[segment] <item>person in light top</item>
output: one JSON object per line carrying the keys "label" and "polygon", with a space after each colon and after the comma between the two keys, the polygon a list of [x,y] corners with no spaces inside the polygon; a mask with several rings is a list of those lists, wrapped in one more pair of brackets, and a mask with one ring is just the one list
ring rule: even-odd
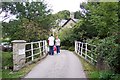
{"label": "person in light top", "polygon": [[49,49],[49,55],[54,55],[54,51],[53,48],[55,39],[54,38],[52,34],[51,35],[48,39]]}
{"label": "person in light top", "polygon": [[58,36],[56,36],[55,43],[57,50],[57,54],[60,54],[60,38],[59,40]]}

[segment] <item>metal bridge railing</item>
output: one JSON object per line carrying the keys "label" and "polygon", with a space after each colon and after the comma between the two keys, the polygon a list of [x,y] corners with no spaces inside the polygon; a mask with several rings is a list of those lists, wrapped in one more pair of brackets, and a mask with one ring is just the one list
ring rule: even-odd
{"label": "metal bridge railing", "polygon": [[96,48],[97,49],[95,45],[87,44],[89,43],[84,43],[79,41],[75,41],[75,51],[77,54],[78,55],[87,61],[93,64],[94,65],[96,65],[97,61],[97,54],[95,52]]}
{"label": "metal bridge railing", "polygon": [[44,41],[40,41],[27,43],[26,44],[25,49],[26,47],[25,51],[26,63],[30,63],[37,60],[42,58],[46,56],[47,54],[47,44],[46,40],[42,40]]}

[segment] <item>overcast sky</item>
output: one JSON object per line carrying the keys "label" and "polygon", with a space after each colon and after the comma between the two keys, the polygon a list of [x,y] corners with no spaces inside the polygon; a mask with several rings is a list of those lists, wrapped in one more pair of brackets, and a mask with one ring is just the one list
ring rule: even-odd
{"label": "overcast sky", "polygon": [[74,12],[80,10],[80,3],[88,1],[86,0],[45,0],[45,1],[50,7],[51,8],[53,9],[53,13],[56,13],[63,10],[68,10],[72,12]]}
{"label": "overcast sky", "polygon": [[[48,4],[49,9],[52,9],[54,11],[51,13],[56,13],[63,10],[69,10],[71,12],[79,11],[80,9],[80,3],[88,1],[86,0],[44,0],[46,4]],[[11,14],[11,17],[4,21],[8,22],[10,19],[15,19],[16,16],[12,16]],[[0,15],[0,21],[4,20],[2,18],[2,16],[6,15],[3,13],[1,14]]]}

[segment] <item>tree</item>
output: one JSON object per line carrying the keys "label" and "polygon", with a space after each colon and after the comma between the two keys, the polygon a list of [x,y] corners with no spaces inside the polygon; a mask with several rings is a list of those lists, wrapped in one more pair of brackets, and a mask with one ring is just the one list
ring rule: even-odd
{"label": "tree", "polygon": [[[7,35],[9,31],[9,37],[12,39],[10,40],[17,39],[19,38],[20,39],[24,39],[28,41],[32,41],[41,39],[45,39],[49,32],[52,26],[53,21],[54,23],[52,16],[50,12],[50,9],[47,9],[47,4],[43,4],[45,3],[41,1],[42,2],[30,2],[32,3],[26,2],[27,3],[21,2],[10,2],[12,3],[3,2],[2,10],[5,12],[8,12],[8,10],[11,14],[16,15],[17,15],[18,21],[14,21],[7,24],[9,25],[13,25],[15,26],[13,27],[13,26],[10,28],[8,28],[12,30],[8,31],[5,30],[7,29],[3,29],[3,31],[7,31],[3,33],[7,33]],[[18,27],[19,29],[20,28],[22,32],[19,33],[23,34],[22,36],[20,35],[16,35],[19,36],[17,37],[14,37],[15,33],[12,37],[11,35],[12,33],[10,31],[12,31],[17,34],[19,34],[18,28],[17,30]],[[4,27],[2,28],[7,28],[11,26],[5,26],[4,23],[3,24]],[[14,22],[18,22],[20,24],[18,25],[19,24],[14,24]],[[15,29],[14,27],[16,27]]]}
{"label": "tree", "polygon": [[115,3],[111,3],[107,2],[109,3],[88,3],[87,6],[84,7],[88,10],[86,11],[90,11],[85,15],[89,17],[89,22],[92,22],[92,26],[95,26],[98,32],[98,37],[103,38],[113,35],[114,35],[114,31],[115,33],[118,29],[118,23],[117,25],[118,20],[118,17],[117,12],[118,8],[117,3],[113,2]]}
{"label": "tree", "polygon": [[54,14],[54,15],[57,21],[58,18],[59,19],[69,19],[70,17],[70,11],[66,10],[62,10],[64,11],[59,11],[58,13]]}
{"label": "tree", "polygon": [[76,11],[75,13],[74,11],[74,18],[76,19],[80,19],[82,15],[80,11]]}

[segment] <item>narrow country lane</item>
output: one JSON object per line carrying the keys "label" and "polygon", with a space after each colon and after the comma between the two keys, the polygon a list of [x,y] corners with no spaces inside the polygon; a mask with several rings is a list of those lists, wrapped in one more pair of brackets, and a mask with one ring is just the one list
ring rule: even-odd
{"label": "narrow country lane", "polygon": [[25,77],[26,78],[86,78],[86,76],[83,70],[82,64],[81,63],[79,59],[76,55],[71,52],[67,50],[61,50],[61,54],[56,54],[53,56],[49,55],[42,61],[29,72]]}

